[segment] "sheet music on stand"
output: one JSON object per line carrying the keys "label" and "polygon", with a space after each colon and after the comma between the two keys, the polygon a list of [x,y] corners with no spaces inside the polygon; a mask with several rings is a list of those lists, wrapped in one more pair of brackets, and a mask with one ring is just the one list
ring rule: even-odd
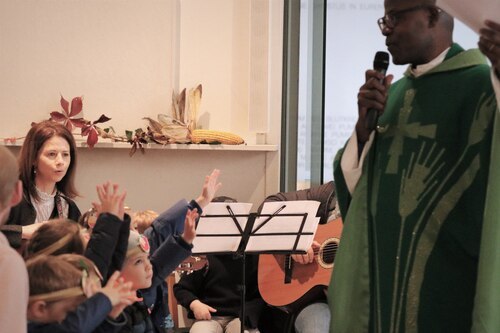
{"label": "sheet music on stand", "polygon": [[230,253],[242,250],[248,253],[293,253],[306,251],[312,244],[319,220],[316,215],[320,202],[305,199],[304,201],[291,201],[269,202],[264,203],[262,210],[259,215],[250,213],[253,204],[247,203],[210,203],[205,209],[197,224],[196,231],[197,235],[193,242],[192,254],[221,253]]}

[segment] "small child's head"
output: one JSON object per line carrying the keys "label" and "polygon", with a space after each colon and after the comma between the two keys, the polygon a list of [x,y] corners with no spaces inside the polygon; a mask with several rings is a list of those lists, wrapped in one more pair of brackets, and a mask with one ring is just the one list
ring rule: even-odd
{"label": "small child's head", "polygon": [[138,211],[132,214],[131,222],[132,228],[132,229],[137,231],[138,233],[143,234],[146,229],[151,225],[158,215],[158,213],[152,210],[146,210],[142,211]]}
{"label": "small child's head", "polygon": [[29,258],[42,254],[51,255],[55,255],[69,253],[84,254],[84,242],[82,238],[81,228],[78,224],[68,219],[57,219],[46,223],[39,227],[32,237],[28,244],[26,251],[26,257]]}
{"label": "small child's head", "polygon": [[56,256],[40,255],[26,262],[29,279],[29,283],[30,297],[28,307],[28,320],[41,323],[59,323],[64,320],[68,312],[74,311],[86,298],[82,287],[84,274],[82,269],[79,269],[70,263]]}
{"label": "small child's head", "polygon": [[131,230],[129,237],[126,258],[121,271],[121,277],[127,282],[132,282],[132,289],[136,290],[141,289],[149,288],[152,282],[153,272],[151,263],[149,259],[149,251],[150,249],[148,239],[144,236],[135,231]]}

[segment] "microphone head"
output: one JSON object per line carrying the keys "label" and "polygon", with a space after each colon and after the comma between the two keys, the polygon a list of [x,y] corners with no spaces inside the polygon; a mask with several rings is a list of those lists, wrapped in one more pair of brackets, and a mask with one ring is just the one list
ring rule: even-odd
{"label": "microphone head", "polygon": [[386,73],[389,65],[389,54],[386,52],[382,51],[378,51],[375,56],[374,60],[373,65],[374,70]]}

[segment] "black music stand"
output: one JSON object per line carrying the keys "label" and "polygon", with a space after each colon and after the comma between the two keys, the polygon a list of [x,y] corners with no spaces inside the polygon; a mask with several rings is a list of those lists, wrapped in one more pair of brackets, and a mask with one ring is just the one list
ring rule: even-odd
{"label": "black music stand", "polygon": [[[298,213],[287,213],[287,211],[297,211],[305,201],[275,202],[265,203],[263,210],[266,208],[266,204],[275,208],[272,213],[266,214],[247,213],[243,214],[235,214],[231,203],[210,203],[220,207],[224,206],[227,213],[223,214],[211,214],[203,215],[197,222],[197,233],[194,243],[193,254],[232,254],[236,258],[242,258],[242,275],[240,288],[241,292],[240,333],[244,332],[246,312],[246,254],[284,254],[305,253],[312,242],[319,219],[311,211],[317,211],[320,202],[307,200],[308,205],[316,207],[308,212]],[[224,231],[224,233],[214,231],[213,225],[219,225],[218,231]],[[276,241],[259,242],[266,238]],[[308,235],[311,241],[303,238]],[[203,228],[202,224],[207,224],[207,228]],[[276,239],[285,240],[277,243]]]}

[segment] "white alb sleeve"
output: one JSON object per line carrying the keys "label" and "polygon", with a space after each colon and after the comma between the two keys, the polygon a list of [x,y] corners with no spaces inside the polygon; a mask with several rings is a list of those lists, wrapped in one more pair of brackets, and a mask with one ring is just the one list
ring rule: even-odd
{"label": "white alb sleeve", "polygon": [[363,163],[369,149],[372,144],[374,139],[374,135],[375,131],[371,133],[368,141],[364,144],[363,150],[359,159],[358,158],[358,144],[357,137],[355,129],[345,148],[344,152],[342,156],[340,165],[349,191],[352,194],[361,176],[362,172]]}

